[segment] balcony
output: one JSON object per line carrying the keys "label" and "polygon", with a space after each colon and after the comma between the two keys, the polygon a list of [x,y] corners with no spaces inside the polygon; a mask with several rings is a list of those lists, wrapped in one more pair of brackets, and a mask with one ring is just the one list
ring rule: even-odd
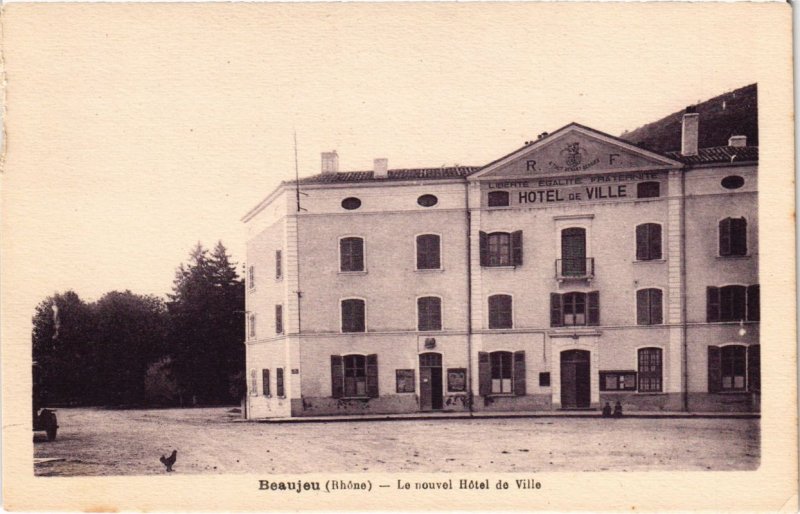
{"label": "balcony", "polygon": [[555,278],[560,282],[567,280],[586,280],[591,281],[594,277],[595,273],[594,258],[579,258],[557,259],[555,262]]}

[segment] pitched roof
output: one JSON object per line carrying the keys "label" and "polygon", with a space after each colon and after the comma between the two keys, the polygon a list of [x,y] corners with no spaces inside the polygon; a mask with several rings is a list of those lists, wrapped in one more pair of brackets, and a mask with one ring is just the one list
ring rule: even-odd
{"label": "pitched roof", "polygon": [[[395,169],[388,170],[388,177],[384,179],[375,179],[373,171],[355,171],[319,174],[299,179],[299,184],[321,184],[346,183],[385,180],[430,180],[439,179],[462,178],[481,168],[473,166],[457,166],[453,167],[427,168]],[[288,181],[290,185],[296,181]]]}
{"label": "pitched roof", "polygon": [[735,147],[731,146],[717,146],[719,147],[702,148],[698,150],[698,154],[694,156],[685,156],[676,151],[666,153],[667,156],[674,159],[689,165],[694,165],[718,163],[728,163],[754,161],[758,161],[759,155],[758,146]]}

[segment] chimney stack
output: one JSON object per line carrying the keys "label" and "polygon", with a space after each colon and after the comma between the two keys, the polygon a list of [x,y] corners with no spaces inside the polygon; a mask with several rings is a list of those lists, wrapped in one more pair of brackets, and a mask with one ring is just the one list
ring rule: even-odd
{"label": "chimney stack", "polygon": [[692,156],[697,155],[698,151],[699,125],[699,115],[696,111],[695,106],[688,106],[683,116],[682,127],[681,150],[681,154],[685,156]]}
{"label": "chimney stack", "polygon": [[337,152],[334,150],[330,152],[321,152],[321,170],[322,174],[334,174],[338,172],[339,165]]}
{"label": "chimney stack", "polygon": [[388,178],[388,158],[375,158],[374,161],[374,171],[373,178]]}
{"label": "chimney stack", "polygon": [[747,137],[743,135],[734,135],[729,138],[728,146],[735,147],[747,147]]}

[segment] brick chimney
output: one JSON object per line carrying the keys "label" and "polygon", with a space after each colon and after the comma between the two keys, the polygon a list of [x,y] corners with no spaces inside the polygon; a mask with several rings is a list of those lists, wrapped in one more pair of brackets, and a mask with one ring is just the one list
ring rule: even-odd
{"label": "brick chimney", "polygon": [[729,138],[728,146],[735,147],[747,147],[747,137],[743,135],[734,135]]}
{"label": "brick chimney", "polygon": [[337,152],[334,150],[330,152],[321,152],[321,174],[334,174],[338,172],[339,164],[338,156]]}
{"label": "brick chimney", "polygon": [[374,161],[374,178],[388,178],[388,159],[384,158],[375,158]]}
{"label": "brick chimney", "polygon": [[697,155],[698,151],[699,125],[699,115],[696,111],[695,106],[688,106],[683,117],[682,126],[681,149],[681,154],[685,156],[692,156]]}

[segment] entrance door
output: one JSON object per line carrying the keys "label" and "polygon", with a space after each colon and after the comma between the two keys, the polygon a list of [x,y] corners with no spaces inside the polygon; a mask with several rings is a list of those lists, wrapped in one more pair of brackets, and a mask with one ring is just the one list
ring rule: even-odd
{"label": "entrance door", "polygon": [[562,230],[561,238],[562,276],[586,276],[586,231],[584,228],[574,227]]}
{"label": "entrance door", "polygon": [[441,354],[437,353],[427,353],[419,355],[420,363],[420,409],[424,411],[439,410],[443,409],[443,384],[442,363]]}
{"label": "entrance door", "polygon": [[561,402],[562,408],[588,408],[590,405],[590,352],[582,350],[569,350],[561,353]]}

